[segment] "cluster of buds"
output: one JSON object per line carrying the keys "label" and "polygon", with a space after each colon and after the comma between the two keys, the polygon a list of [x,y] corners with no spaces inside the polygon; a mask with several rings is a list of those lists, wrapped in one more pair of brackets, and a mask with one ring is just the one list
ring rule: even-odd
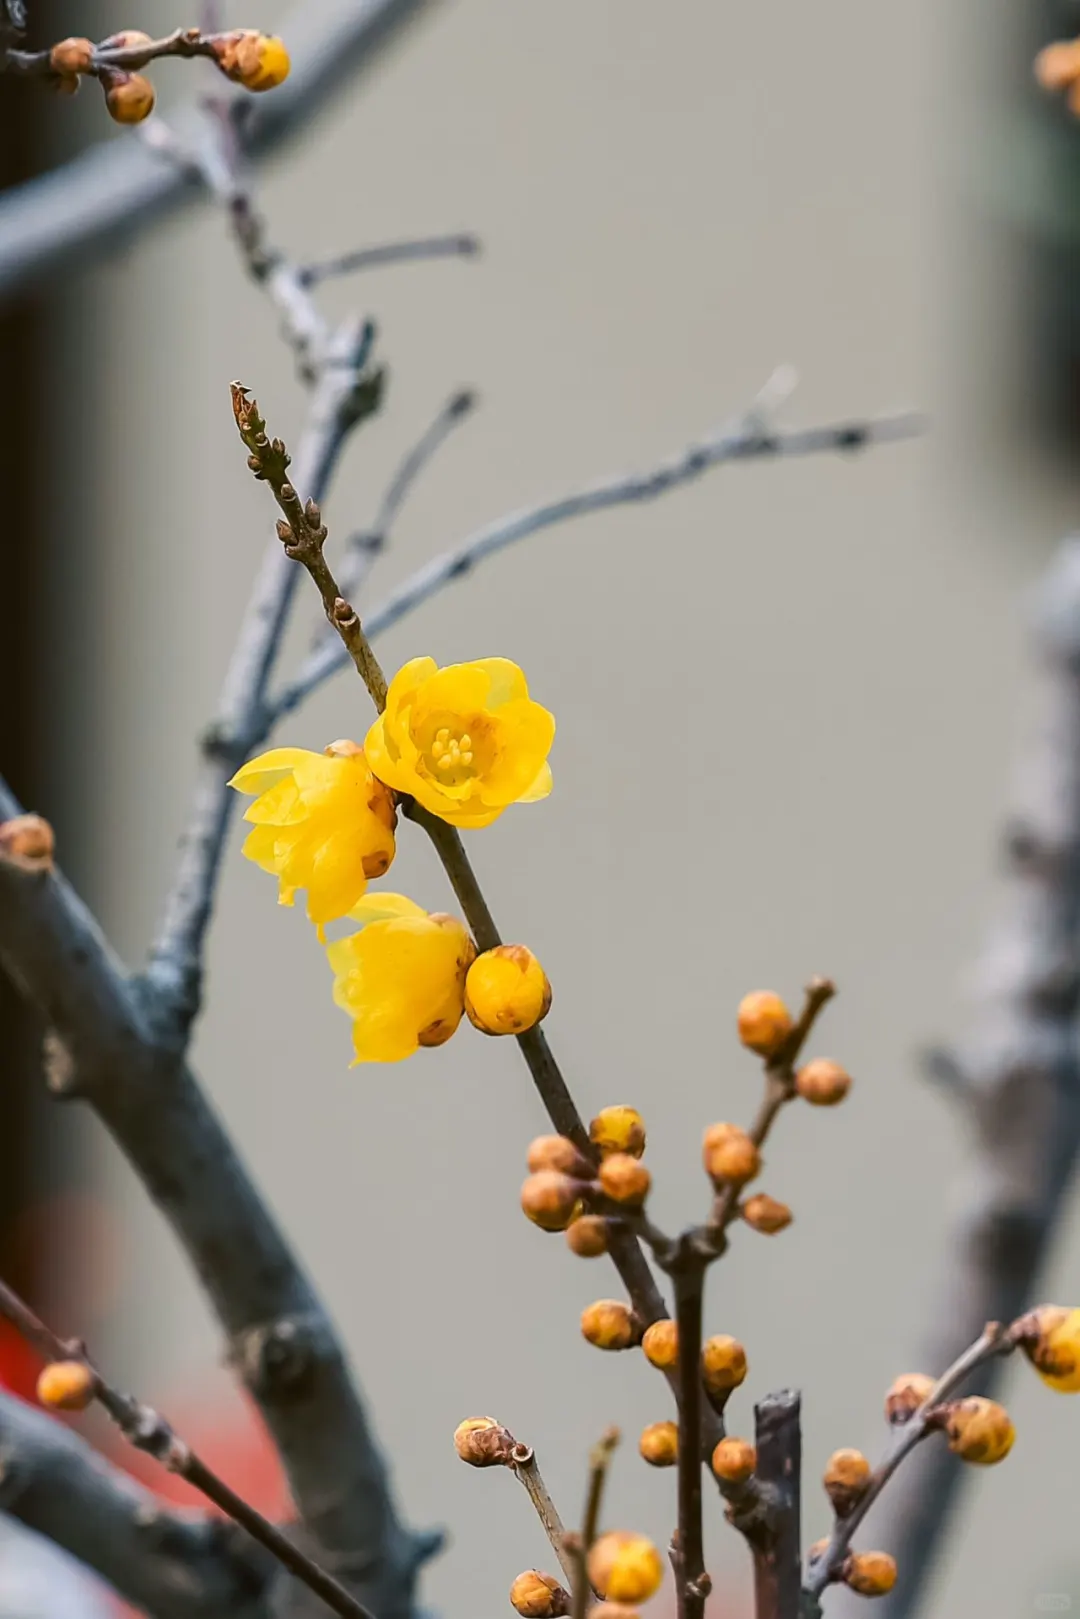
{"label": "cluster of buds", "polygon": [[[740,1041],[747,1048],[771,1063],[783,1064],[785,1050],[795,1029],[794,1019],[782,998],[773,991],[756,991],[745,996],[739,1005],[737,1021]],[[794,1092],[814,1106],[834,1106],[844,1099],[851,1087],[851,1077],[842,1066],[830,1059],[818,1058],[803,1065],[794,1076]]]}
{"label": "cluster of buds", "polygon": [[[722,1404],[746,1378],[748,1365],[745,1349],[741,1342],[730,1335],[718,1334],[704,1340],[701,1351],[701,1373],[704,1386],[713,1404]],[[639,1339],[645,1357],[657,1370],[670,1371],[677,1367],[679,1351],[678,1325],[673,1319],[665,1318],[652,1323]]]}
{"label": "cluster of buds", "polygon": [[1055,41],[1039,52],[1035,59],[1034,66],[1035,78],[1043,90],[1054,94],[1065,94],[1069,110],[1075,115],[1080,117],[1080,37],[1066,41]]}
{"label": "cluster of buds", "polygon": [[[1007,1457],[1015,1439],[1015,1429],[1007,1411],[997,1402],[978,1396],[943,1401],[928,1406],[936,1384],[928,1374],[912,1373],[897,1377],[885,1395],[885,1416],[891,1426],[898,1427],[907,1423],[920,1412],[928,1430],[944,1430],[950,1448],[962,1461],[977,1465],[993,1465]],[[837,1452],[838,1456],[858,1454],[849,1452]]]}
{"label": "cluster of buds", "polygon": [[[537,1137],[530,1145],[526,1161],[530,1172],[521,1189],[521,1207],[531,1221],[547,1231],[566,1231],[569,1248],[581,1257],[597,1257],[608,1249],[608,1221],[602,1213],[585,1213],[588,1201],[614,1207],[614,1212],[640,1210],[652,1186],[649,1172],[640,1160],[645,1146],[644,1123],[635,1108],[616,1106],[603,1110],[592,1122],[589,1140],[600,1163],[594,1163],[567,1137],[556,1135]],[[466,981],[466,995],[474,970],[485,958],[479,957]]]}
{"label": "cluster of buds", "polygon": [[88,38],[73,36],[56,43],[48,53],[48,70],[53,85],[60,94],[75,94],[83,77],[94,77],[101,83],[109,115],[118,123],[132,125],[142,123],[155,106],[155,91],[150,79],[136,69],[164,55],[204,55],[213,60],[226,77],[255,93],[271,89],[285,81],[291,64],[282,39],[253,30],[236,30],[222,35],[204,36],[195,28],[156,42],[140,29],[122,29],[96,44]]}

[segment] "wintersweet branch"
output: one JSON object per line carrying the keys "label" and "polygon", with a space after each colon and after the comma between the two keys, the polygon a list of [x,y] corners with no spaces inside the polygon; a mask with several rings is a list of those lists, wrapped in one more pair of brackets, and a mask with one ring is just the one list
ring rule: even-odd
{"label": "wintersweet branch", "polygon": [[[696,480],[711,469],[732,462],[833,452],[850,453],[871,445],[905,440],[919,435],[925,428],[925,419],[912,412],[863,421],[797,430],[764,431],[759,421],[742,421],[690,446],[646,472],[606,479],[575,492],[500,518],[461,544],[426,563],[365,617],[365,627],[370,640],[382,634],[439,591],[463,577],[482,562],[534,533],[587,514],[616,506],[648,501]],[[273,722],[290,713],[349,661],[340,647],[331,640],[314,651],[273,702]]]}
{"label": "wintersweet branch", "polygon": [[90,1361],[80,1340],[63,1340],[45,1325],[16,1293],[0,1279],[0,1313],[17,1329],[47,1363],[65,1372],[67,1387],[56,1405],[80,1410],[94,1401],[100,1404],[130,1444],[152,1456],[165,1469],[183,1478],[276,1558],[279,1563],[322,1599],[328,1608],[345,1619],[374,1619],[369,1610],[231,1488],[178,1436],[169,1423],[156,1411],[110,1385]]}
{"label": "wintersweet branch", "polygon": [[326,280],[369,269],[395,264],[440,258],[478,256],[481,246],[479,239],[475,234],[459,232],[391,242],[360,249],[302,267],[300,273],[302,284],[309,287]]}

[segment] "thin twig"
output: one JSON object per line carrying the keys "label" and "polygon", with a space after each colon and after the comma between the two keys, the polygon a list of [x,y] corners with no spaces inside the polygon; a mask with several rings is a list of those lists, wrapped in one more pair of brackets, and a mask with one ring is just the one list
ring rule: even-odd
{"label": "thin twig", "polygon": [[[104,41],[95,45],[85,72],[94,77],[109,68],[135,72],[156,60],[167,58],[203,58],[218,59],[221,49],[232,36],[208,34],[195,27],[177,29],[170,35],[138,44],[118,45]],[[52,62],[50,49],[27,51],[10,49],[0,55],[0,72],[5,68],[25,76],[56,78],[57,74]]]}
{"label": "thin twig", "polygon": [[511,1453],[510,1464],[528,1494],[558,1562],[571,1585],[576,1577],[576,1563],[566,1546],[566,1531],[556,1507],[540,1472],[533,1449],[515,1440]]}
{"label": "thin twig", "polygon": [[157,1619],[206,1619],[207,1614],[228,1614],[231,1619],[268,1619],[281,1611],[274,1599],[280,1592],[280,1565],[232,1523],[206,1513],[170,1507],[108,1461],[67,1426],[0,1389],[0,1511],[43,1536],[98,1575],[131,1604]]}
{"label": "thin twig", "polygon": [[588,1574],[588,1555],[598,1537],[603,1494],[610,1462],[622,1436],[617,1428],[611,1426],[590,1450],[589,1473],[581,1534],[570,1538],[572,1566],[570,1573],[572,1598],[571,1619],[584,1619],[590,1597],[599,1595],[591,1585]]}
{"label": "thin twig", "polygon": [[[868,445],[912,438],[924,430],[923,418],[910,413],[856,423],[767,433],[756,423],[729,427],[684,450],[646,473],[605,479],[582,490],[505,516],[421,567],[366,616],[365,625],[370,640],[382,634],[448,584],[457,581],[483,561],[532,534],[565,521],[614,506],[648,501],[695,480],[712,468],[735,461],[775,457],[792,457],[824,452],[851,452]],[[338,645],[328,642],[312,653],[272,704],[274,722],[291,712],[348,662]]]}
{"label": "thin twig", "polygon": [[372,1613],[325,1570],[290,1542],[281,1531],[227,1485],[176,1433],[168,1422],[156,1411],[110,1385],[90,1361],[80,1340],[64,1340],[51,1330],[9,1286],[0,1279],[0,1315],[8,1320],[47,1363],[74,1362],[86,1367],[93,1379],[93,1394],[132,1446],[149,1454],[167,1470],[183,1478],[249,1534],[343,1619],[373,1619]]}
{"label": "thin twig", "polygon": [[671,1547],[671,1559],[676,1581],[676,1596],[679,1619],[702,1619],[711,1582],[705,1569],[702,1516],[701,1446],[702,1402],[701,1360],[703,1297],[707,1261],[689,1244],[684,1244],[672,1269],[678,1339],[679,1419],[677,1463],[678,1471],[678,1530]]}
{"label": "thin twig", "polygon": [[310,288],[328,279],[391,264],[450,257],[474,257],[479,254],[481,245],[478,237],[471,233],[450,233],[381,244],[343,254],[330,259],[300,267],[301,284]]}
{"label": "thin twig", "polygon": [[961,1388],[972,1372],[994,1358],[1012,1353],[1016,1340],[1009,1330],[996,1323],[989,1323],[977,1340],[968,1347],[942,1375],[914,1414],[897,1429],[896,1435],[885,1456],[873,1473],[864,1493],[850,1512],[836,1521],[827,1547],[811,1565],[805,1580],[805,1589],[810,1596],[817,1598],[836,1575],[846,1555],[856,1531],[879,1496],[904,1460],[933,1429],[932,1412]]}

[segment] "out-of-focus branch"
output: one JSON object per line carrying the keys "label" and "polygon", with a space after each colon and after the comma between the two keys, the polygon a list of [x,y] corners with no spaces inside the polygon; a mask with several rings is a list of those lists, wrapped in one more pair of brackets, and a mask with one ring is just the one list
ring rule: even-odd
{"label": "out-of-focus branch", "polygon": [[208,1613],[228,1613],[232,1619],[271,1619],[270,1592],[279,1572],[271,1559],[227,1521],[164,1506],[156,1497],[108,1462],[64,1425],[0,1390],[0,1509],[82,1562],[153,1619],[205,1619]]}
{"label": "out-of-focus branch", "polygon": [[[648,501],[699,478],[710,469],[734,461],[858,450],[865,446],[916,437],[924,428],[923,419],[912,412],[878,419],[799,430],[768,432],[755,419],[727,428],[687,448],[647,472],[606,479],[574,493],[513,513],[492,523],[460,545],[426,563],[364,618],[369,638],[382,634],[444,587],[466,575],[481,562],[534,533],[568,520],[614,506]],[[273,704],[274,721],[291,712],[326,681],[349,661],[339,644],[329,641],[315,649]]]}
{"label": "out-of-focus branch", "polygon": [[[61,876],[44,863],[0,857],[0,960],[58,1037],[67,1061],[53,1068],[54,1089],[86,1099],[113,1135],[184,1246],[226,1333],[232,1360],[262,1412],[281,1459],[300,1515],[322,1563],[382,1619],[407,1619],[417,1567],[437,1549],[438,1537],[411,1535],[397,1520],[389,1478],[340,1346],[325,1312],[188,1067],[155,1037],[145,986],[126,977],[92,917]],[[17,817],[20,807],[0,782],[0,822]]]}
{"label": "out-of-focus branch", "polygon": [[[42,178],[12,189],[0,198],[0,298],[8,297],[29,281],[80,260],[92,252],[129,244],[133,235],[199,194],[199,181],[132,139],[108,140]],[[245,126],[245,150],[253,159],[267,154],[316,119],[345,84],[354,83],[357,72],[372,65],[402,29],[434,4],[434,0],[303,0],[281,24],[293,60],[289,80],[255,106]],[[193,106],[176,117],[175,128],[187,143],[196,141],[202,113]]]}
{"label": "out-of-focus branch", "polygon": [[[972,1147],[962,1178],[963,1209],[946,1243],[941,1292],[915,1363],[930,1366],[947,1364],[992,1321],[1012,1321],[1030,1302],[1080,1154],[1080,1055],[1076,1019],[1080,1003],[1080,537],[1066,540],[1042,583],[1035,603],[1034,636],[1045,684],[1041,723],[1018,781],[1019,806],[1004,840],[1011,879],[1009,905],[988,945],[977,984],[980,1009],[973,1035],[947,1063],[950,1096],[971,1129]],[[942,1446],[922,1446],[886,1493],[874,1518],[875,1537],[898,1561],[897,1587],[875,1609],[881,1619],[906,1619],[917,1610],[967,1469],[957,1466]],[[996,1361],[987,1366],[981,1391],[991,1393],[1000,1367]],[[837,1599],[837,1613],[861,1613],[857,1597]]]}
{"label": "out-of-focus branch", "polygon": [[768,1504],[769,1534],[761,1540],[752,1543],[754,1567],[756,1619],[799,1619],[801,1598],[801,1442],[800,1397],[796,1391],[784,1390],[768,1395],[755,1409],[756,1480]]}
{"label": "out-of-focus branch", "polygon": [[480,251],[480,241],[475,234],[459,232],[390,242],[359,249],[301,267],[300,275],[303,285],[311,287],[325,280],[388,265],[439,258],[460,257],[475,257]]}

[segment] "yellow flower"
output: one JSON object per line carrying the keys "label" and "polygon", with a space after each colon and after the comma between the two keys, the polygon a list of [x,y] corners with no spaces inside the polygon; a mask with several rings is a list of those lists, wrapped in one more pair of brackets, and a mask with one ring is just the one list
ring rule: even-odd
{"label": "yellow flower", "polygon": [[553,716],[530,698],[523,673],[513,662],[498,657],[440,668],[426,656],[407,662],[390,683],[385,711],[376,721],[365,740],[365,752],[373,773],[391,788],[415,798],[423,807],[455,827],[489,826],[511,803],[536,801],[551,792],[551,776],[547,761],[556,728]]}
{"label": "yellow flower", "polygon": [[327,946],[327,957],[335,976],[334,1001],[353,1018],[354,1063],[398,1061],[411,1055],[421,1046],[439,1046],[451,1037],[463,1017],[465,976],[476,949],[463,923],[447,915],[427,913],[405,896],[381,893],[361,900],[348,914],[361,924],[361,930]]}
{"label": "yellow flower", "polygon": [[319,925],[346,915],[364,893],[369,879],[384,875],[394,858],[396,813],[391,794],[371,772],[360,749],[352,742],[335,742],[322,754],[295,748],[276,748],[250,761],[232,779],[230,785],[242,793],[257,796],[244,817],[255,826],[243,845],[243,855],[279,879],[279,903],[292,906],[297,889],[308,890],[308,918]]}

